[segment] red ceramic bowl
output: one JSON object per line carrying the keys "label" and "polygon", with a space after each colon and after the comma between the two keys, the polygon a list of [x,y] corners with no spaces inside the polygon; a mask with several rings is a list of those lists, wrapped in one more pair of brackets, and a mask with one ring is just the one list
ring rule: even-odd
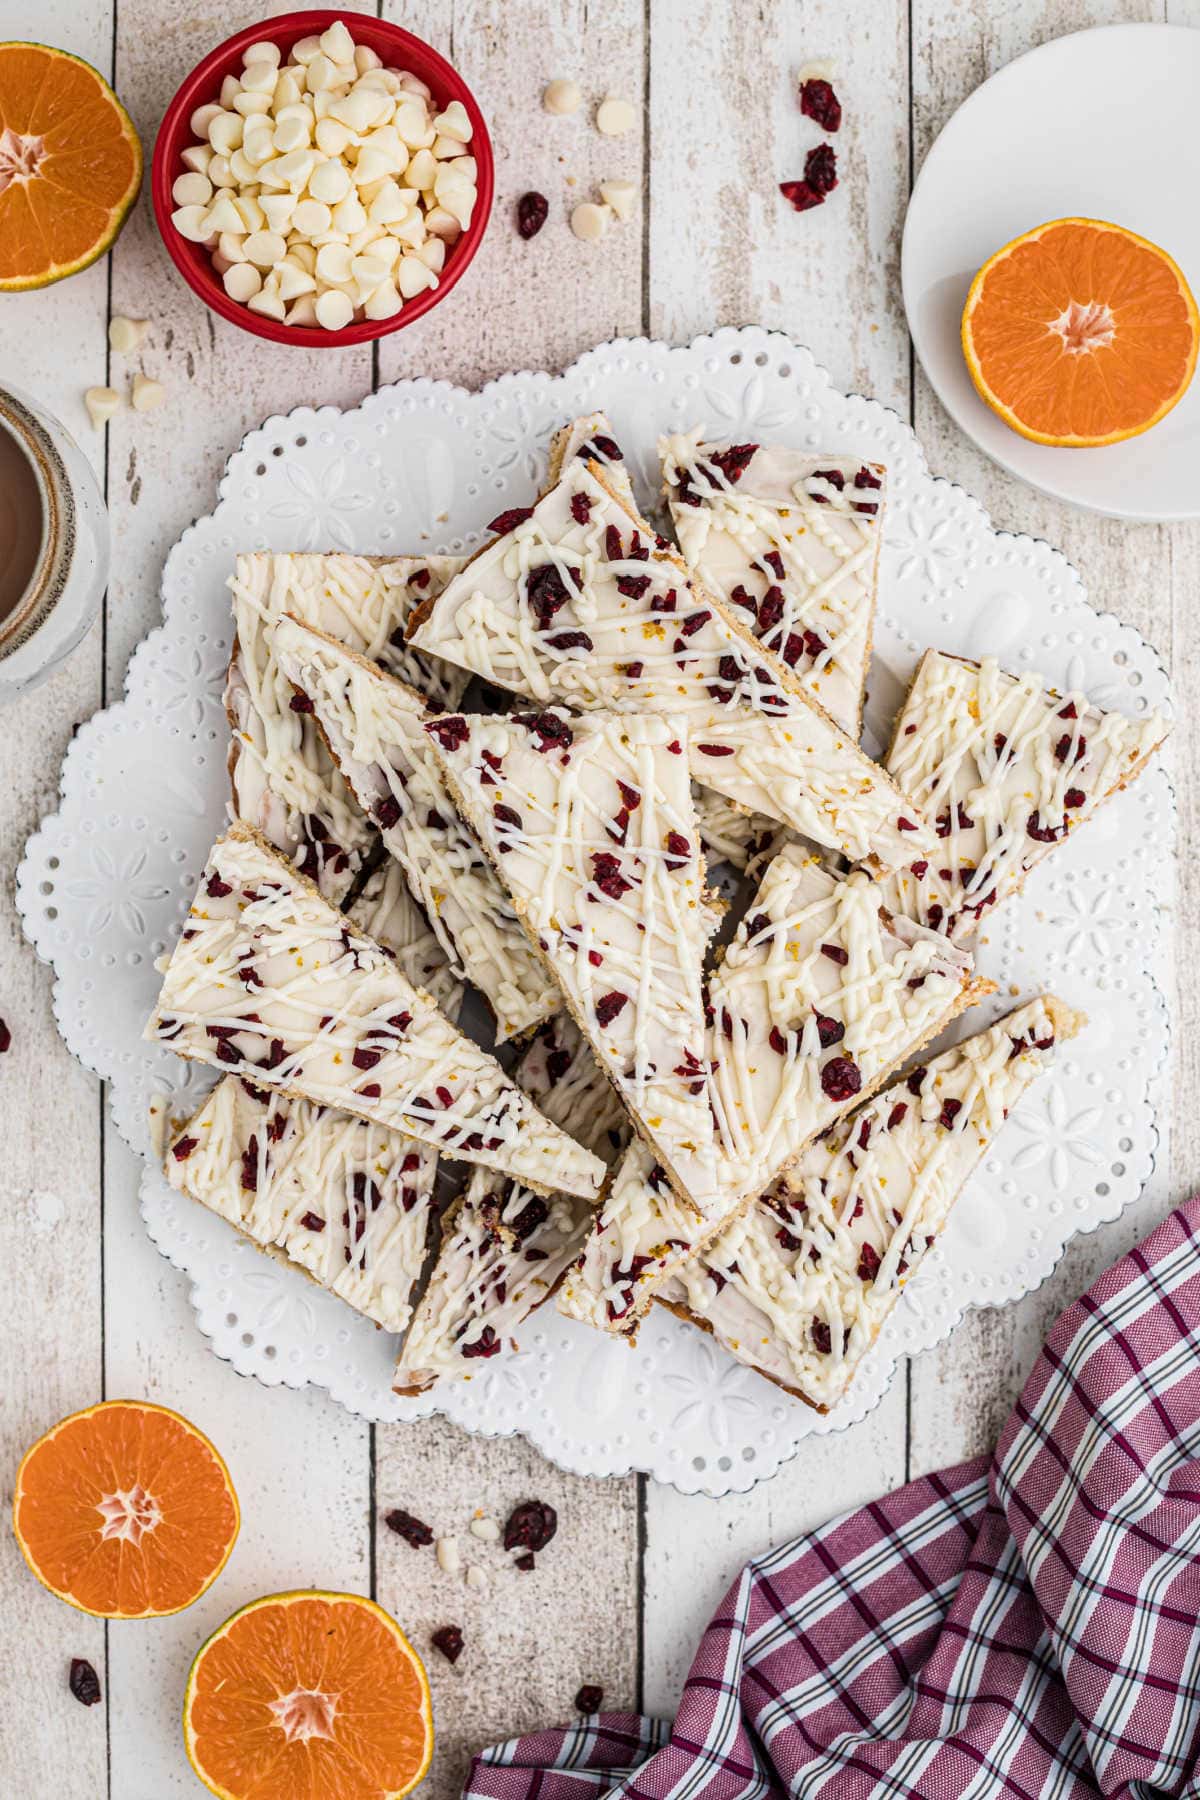
{"label": "red ceramic bowl", "polygon": [[[461,278],[476,253],[487,225],[494,193],[494,159],[486,124],[473,94],[453,67],[428,45],[397,26],[362,13],[332,9],[315,9],[267,19],[229,38],[199,64],[176,92],[160,126],[153,155],[152,196],[158,227],[171,259],[189,285],[218,315],[261,338],[305,348],[339,347],[372,340],[413,323],[439,303]],[[189,126],[192,113],[200,106],[216,100],[225,75],[241,71],[243,50],[265,39],[279,44],[285,59],[295,41],[320,33],[340,17],[356,41],[372,48],[387,66],[409,70],[428,85],[441,108],[457,98],[471,120],[472,136],[468,151],[477,161],[477,201],[470,226],[449,250],[438,285],[405,302],[402,311],[390,320],[354,322],[339,331],[277,323],[230,299],[212,265],[209,250],[182,237],[171,222],[173,182],[183,172],[182,151],[196,140]]]}

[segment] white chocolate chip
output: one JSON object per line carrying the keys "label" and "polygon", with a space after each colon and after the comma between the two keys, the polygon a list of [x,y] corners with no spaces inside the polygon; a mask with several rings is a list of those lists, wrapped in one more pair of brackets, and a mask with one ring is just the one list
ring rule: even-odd
{"label": "white chocolate chip", "polygon": [[243,67],[247,69],[257,64],[265,62],[277,68],[281,61],[281,52],[279,46],[272,42],[264,40],[253,44],[243,53]]}
{"label": "white chocolate chip", "polygon": [[336,204],[350,191],[351,183],[349,172],[342,163],[331,159],[318,165],[309,177],[308,191],[312,198],[322,201],[328,205]]}
{"label": "white chocolate chip", "polygon": [[247,236],[243,245],[244,254],[250,262],[261,268],[270,268],[283,259],[287,251],[287,245],[284,238],[279,232],[267,230],[255,230]]}
{"label": "white chocolate chip", "polygon": [[433,118],[433,127],[438,134],[457,140],[460,146],[470,141],[472,134],[472,128],[466,109],[460,101],[455,100]]}
{"label": "white chocolate chip", "polygon": [[181,155],[181,160],[188,170],[204,175],[208,174],[209,166],[215,155],[210,145],[205,142],[186,146]]}
{"label": "white chocolate chip", "polygon": [[487,1576],[484,1570],[475,1564],[467,1568],[465,1578],[467,1587],[473,1591],[478,1592],[485,1591],[489,1585]]}
{"label": "white chocolate chip", "polygon": [[230,159],[218,153],[213,153],[205,171],[214,188],[232,188],[237,186],[237,179],[233,173]]}
{"label": "white chocolate chip", "polygon": [[403,302],[393,282],[385,279],[369,296],[364,305],[364,313],[367,318],[376,321],[385,320],[395,316],[402,310]]}
{"label": "white chocolate chip", "polygon": [[494,1518],[485,1515],[473,1518],[470,1523],[469,1528],[472,1535],[483,1542],[495,1542],[499,1540],[500,1534],[500,1526]]}
{"label": "white chocolate chip", "polygon": [[190,242],[206,243],[211,235],[204,223],[205,215],[205,208],[199,205],[189,205],[176,209],[171,215],[172,223],[182,236]]}
{"label": "white chocolate chip", "polygon": [[234,75],[227,75],[223,80],[219,95],[221,109],[228,110],[232,108],[234,99],[241,90],[240,83]]}
{"label": "white chocolate chip", "polygon": [[219,104],[211,103],[197,108],[192,114],[189,121],[192,132],[198,138],[207,138],[209,127],[212,121],[222,113],[223,109]]}
{"label": "white chocolate chip", "polygon": [[337,20],[322,33],[319,40],[321,50],[333,63],[341,65],[355,65],[355,47],[352,37],[345,24],[341,20]]}
{"label": "white chocolate chip", "polygon": [[285,307],[276,290],[269,288],[264,284],[263,288],[246,302],[250,309],[281,324],[285,321]]}
{"label": "white chocolate chip", "polygon": [[222,110],[210,122],[207,135],[212,148],[220,154],[229,155],[240,146],[243,140],[244,121],[239,113]]}
{"label": "white chocolate chip", "polygon": [[245,65],[241,79],[243,92],[273,96],[278,79],[278,56],[274,62],[264,57]]}
{"label": "white chocolate chip", "polygon": [[155,410],[165,402],[167,396],[165,386],[159,381],[139,373],[133,376],[131,395],[131,403],[134,410],[140,412]]}
{"label": "white chocolate chip", "polygon": [[400,260],[397,271],[396,284],[402,297],[406,299],[414,298],[426,289],[437,284],[437,278],[433,271],[416,255],[405,255]]}
{"label": "white chocolate chip", "polygon": [[122,397],[115,389],[103,386],[87,388],[84,397],[84,402],[95,428],[99,430],[120,410],[123,404]]}
{"label": "white chocolate chip", "polygon": [[111,349],[120,354],[129,354],[138,349],[148,333],[150,321],[143,319],[134,319],[118,314],[111,319],[108,329],[108,336]]}
{"label": "white chocolate chip", "polygon": [[457,1574],[460,1568],[460,1556],[458,1543],[455,1537],[450,1536],[437,1539],[436,1555],[439,1566],[446,1574]]}
{"label": "white chocolate chip", "polygon": [[223,284],[228,297],[244,305],[261,290],[262,278],[258,270],[250,263],[243,261],[228,268],[223,277]]}
{"label": "white chocolate chip", "polygon": [[602,201],[610,207],[617,220],[626,221],[631,217],[636,203],[637,190],[632,180],[616,179],[600,183],[599,190]]}
{"label": "white chocolate chip", "polygon": [[595,121],[597,130],[604,136],[618,136],[626,134],[635,126],[637,117],[634,107],[626,100],[609,95],[598,107]]}
{"label": "white chocolate chip", "polygon": [[592,202],[582,202],[573,209],[570,219],[571,230],[576,237],[586,242],[596,242],[602,237],[607,229],[611,214],[610,208],[606,205],[599,205]]}
{"label": "white chocolate chip", "polygon": [[313,295],[303,295],[293,302],[286,311],[285,320],[290,325],[316,326],[318,322]]}
{"label": "white chocolate chip", "polygon": [[324,293],[320,294],[315,301],[315,312],[317,324],[328,330],[340,330],[345,328],[353,318],[354,308],[349,296],[336,289],[327,289]]}
{"label": "white chocolate chip", "polygon": [[[234,200],[228,190],[221,189],[206,211],[205,223],[209,231],[221,234],[244,234],[246,225]],[[222,254],[229,254],[227,250],[222,249]]]}
{"label": "white chocolate chip", "polygon": [[319,36],[314,35],[297,41],[292,47],[291,60],[303,66],[310,64],[317,55],[321,53],[321,44]]}
{"label": "white chocolate chip", "polygon": [[551,81],[542,92],[542,104],[545,111],[558,116],[567,116],[575,113],[582,103],[582,93],[577,83],[572,79],[560,78]]}

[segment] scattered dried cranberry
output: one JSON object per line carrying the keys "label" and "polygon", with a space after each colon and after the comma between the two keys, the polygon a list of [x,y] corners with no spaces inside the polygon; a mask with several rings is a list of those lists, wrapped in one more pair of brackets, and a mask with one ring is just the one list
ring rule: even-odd
{"label": "scattered dried cranberry", "polygon": [[798,213],[823,205],[825,196],[803,180],[794,180],[779,184],[779,191]]}
{"label": "scattered dried cranberry", "polygon": [[486,530],[499,535],[503,535],[513,530],[532,515],[533,507],[515,507],[504,511],[488,523]]}
{"label": "scattered dried cranberry", "polygon": [[758,448],[757,444],[747,443],[731,445],[710,455],[708,460],[716,466],[729,483],[736,484],[745,472]]}
{"label": "scattered dried cranberry", "polygon": [[382,830],[392,829],[399,821],[401,810],[399,802],[393,794],[385,794],[376,804],[373,810],[373,817]]}
{"label": "scattered dried cranberry", "polygon": [[886,1129],[890,1131],[895,1128],[903,1121],[908,1109],[906,1102],[899,1102],[894,1105],[889,1113],[886,1125]]}
{"label": "scattered dried cranberry", "polygon": [[835,1102],[841,1102],[851,1098],[860,1091],[862,1081],[861,1074],[856,1064],[846,1056],[833,1057],[822,1066],[820,1073],[821,1086],[826,1096]]}
{"label": "scattered dried cranberry", "polygon": [[534,1570],[536,1565],[533,1553],[526,1553],[514,1559],[514,1566],[519,1570],[523,1572],[530,1572]]}
{"label": "scattered dried cranberry", "polygon": [[461,1345],[461,1355],[466,1359],[488,1359],[499,1353],[502,1348],[502,1342],[491,1325],[485,1325],[478,1339],[472,1344]]}
{"label": "scattered dried cranberry", "polygon": [[669,831],[666,836],[667,866],[671,868],[682,866],[690,856],[690,844],[688,838],[682,833],[675,831]]}
{"label": "scattered dried cranberry", "polygon": [[1061,827],[1045,826],[1041,825],[1039,812],[1035,810],[1030,816],[1027,822],[1027,833],[1032,840],[1042,843],[1054,843],[1065,833],[1067,828],[1065,822]]}
{"label": "scattered dried cranberry", "polygon": [[530,240],[541,230],[548,216],[548,199],[538,191],[528,191],[520,197],[517,204],[517,227],[520,237],[525,240]]}
{"label": "scattered dried cranberry", "polygon": [[326,1220],[309,1210],[301,1217],[301,1223],[305,1229],[314,1232],[323,1232],[326,1225]]}
{"label": "scattered dried cranberry", "polygon": [[815,1013],[820,1043],[822,1048],[829,1048],[843,1039],[845,1034],[845,1028],[844,1023],[824,1014]]}
{"label": "scattered dried cranberry", "polygon": [[401,1537],[413,1548],[425,1547],[433,1542],[434,1534],[430,1527],[403,1509],[395,1509],[385,1514],[384,1523],[394,1532]]}
{"label": "scattered dried cranberry", "polygon": [[555,1509],[547,1503],[535,1500],[520,1504],[513,1510],[505,1526],[503,1544],[506,1552],[517,1548],[538,1553],[547,1546],[557,1532],[557,1515]]}
{"label": "scattered dried cranberry", "polygon": [[0,1018],[0,1054],[7,1052],[11,1046],[11,1032],[4,1020]]}
{"label": "scattered dried cranberry", "polygon": [[83,1705],[90,1706],[99,1703],[102,1697],[99,1679],[93,1666],[88,1660],[81,1658],[72,1658],[70,1666],[69,1685],[73,1697]]}
{"label": "scattered dried cranberry", "polygon": [[814,1320],[811,1329],[812,1340],[815,1348],[819,1353],[827,1355],[832,1352],[832,1338],[829,1325],[824,1320]]}
{"label": "scattered dried cranberry", "polygon": [[566,721],[561,715],[553,712],[511,714],[511,722],[520,725],[534,734],[538,741],[535,747],[541,752],[547,753],[554,749],[565,750],[573,743],[573,733]]}
{"label": "scattered dried cranberry", "polygon": [[836,152],[831,144],[821,144],[810,150],[806,158],[804,174],[804,180],[812,189],[824,197],[838,185]]}
{"label": "scattered dried cranberry", "polygon": [[585,493],[576,493],[571,496],[570,505],[570,510],[574,521],[582,526],[588,523],[592,507],[592,499]]}
{"label": "scattered dried cranberry", "polygon": [[952,1129],[956,1118],[962,1109],[962,1103],[959,1099],[948,1098],[943,1103],[939,1117],[939,1124],[947,1130]]}
{"label": "scattered dried cranberry", "polygon": [[447,1625],[440,1628],[432,1634],[431,1641],[435,1648],[452,1664],[456,1663],[463,1650],[464,1642],[461,1628],[455,1625]]}
{"label": "scattered dried cranberry", "polygon": [[289,709],[298,714],[310,714],[314,710],[312,701],[304,693],[296,692],[289,701]]}
{"label": "scattered dried cranberry", "polygon": [[172,1147],[172,1154],[175,1160],[181,1162],[187,1160],[196,1148],[198,1141],[195,1137],[186,1136],[179,1139]]}
{"label": "scattered dried cranberry", "polygon": [[596,1003],[596,1019],[599,1026],[604,1029],[615,1019],[628,1003],[628,996],[617,992],[610,992],[600,997]]}
{"label": "scattered dried cranberry", "polygon": [[856,1271],[859,1279],[864,1282],[873,1282],[878,1274],[881,1264],[881,1260],[877,1252],[872,1245],[865,1243],[860,1248],[860,1253]]}
{"label": "scattered dried cranberry", "polygon": [[840,127],[842,116],[841,105],[829,80],[819,77],[813,77],[803,82],[800,89],[800,104],[802,113],[813,120],[824,130],[834,134]]}
{"label": "scattered dried cranberry", "polygon": [[579,1689],[575,1698],[575,1707],[578,1712],[585,1715],[594,1714],[599,1711],[603,1701],[603,1689],[599,1685],[585,1684]]}
{"label": "scattered dried cranberry", "polygon": [[469,727],[466,719],[459,713],[428,721],[425,726],[426,731],[437,739],[444,749],[451,751],[458,749],[469,737]]}
{"label": "scattered dried cranberry", "polygon": [[824,942],[821,946],[822,954],[839,966],[847,966],[849,959],[848,953],[843,947]]}
{"label": "scattered dried cranberry", "polygon": [[594,852],[591,857],[593,868],[593,883],[607,897],[618,901],[634,884],[623,875],[618,857],[610,852]]}
{"label": "scattered dried cranberry", "polygon": [[216,898],[225,898],[232,892],[232,886],[221,879],[218,873],[214,871],[206,884],[206,892],[209,897]]}

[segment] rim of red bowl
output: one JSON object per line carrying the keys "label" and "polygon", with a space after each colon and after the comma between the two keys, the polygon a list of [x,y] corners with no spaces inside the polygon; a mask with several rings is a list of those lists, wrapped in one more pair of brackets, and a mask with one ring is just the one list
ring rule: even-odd
{"label": "rim of red bowl", "polygon": [[[161,238],[175,266],[193,291],[221,317],[263,339],[304,348],[335,348],[371,341],[407,326],[426,314],[453,289],[475,256],[487,226],[494,194],[494,157],[486,123],[473,93],[453,66],[428,44],[393,23],[344,9],[322,8],[280,15],[238,32],[212,50],[181,84],[166,111],[156,137],[152,169],[152,200]],[[389,64],[408,69],[429,85],[441,109],[456,98],[464,105],[473,127],[469,151],[477,160],[477,200],[471,222],[450,251],[438,285],[405,302],[401,312],[388,320],[355,322],[335,332],[312,326],[292,326],[266,318],[228,296],[204,246],[185,240],[171,222],[173,182],[184,170],[181,151],[196,140],[189,125],[192,112],[217,97],[224,76],[241,67],[241,53],[252,44],[268,40],[279,43],[285,55],[300,38],[319,34],[338,19],[346,23],[357,43],[367,44]]]}

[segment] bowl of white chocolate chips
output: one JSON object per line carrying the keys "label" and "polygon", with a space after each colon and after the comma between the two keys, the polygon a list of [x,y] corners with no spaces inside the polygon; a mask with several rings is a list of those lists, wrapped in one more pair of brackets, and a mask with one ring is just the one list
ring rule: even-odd
{"label": "bowl of white chocolate chips", "polygon": [[260,336],[310,347],[362,342],[402,327],[429,311],[463,274],[483,238],[493,197],[493,152],[480,108],[461,77],[436,51],[399,27],[368,16],[320,10],[288,14],[234,35],[202,61],[178,90],[157,133],[153,169],[153,202],[163,243],[186,281],[216,313]]}

